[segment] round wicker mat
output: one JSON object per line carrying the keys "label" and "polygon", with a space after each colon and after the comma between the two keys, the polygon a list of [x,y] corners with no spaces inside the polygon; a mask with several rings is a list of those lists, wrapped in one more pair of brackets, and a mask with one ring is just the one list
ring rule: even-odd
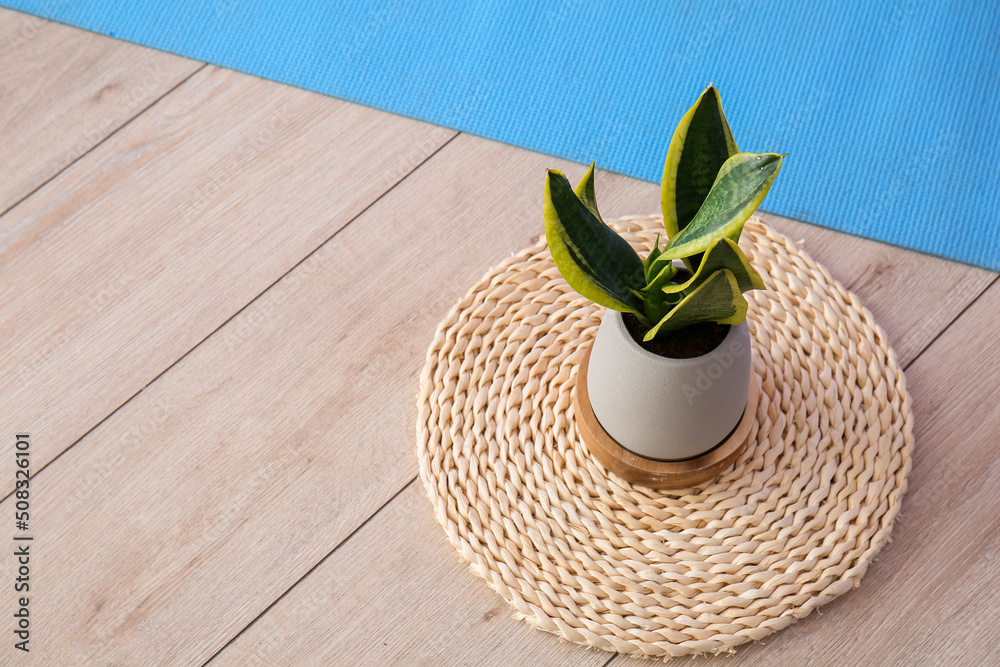
{"label": "round wicker mat", "polygon": [[[578,366],[604,310],[571,291],[554,266],[543,240],[492,270],[446,317],[428,351],[418,402],[417,438],[421,477],[448,537],[463,558],[530,624],[584,645],[636,655],[667,657],[704,652],[726,652],[750,640],[759,640],[855,587],[887,539],[906,487],[912,447],[910,402],[902,373],[884,335],[858,300],[789,240],[754,218],[746,226],[740,243],[769,288],[748,293],[755,374],[761,393],[749,446],[732,467],[715,480],[689,489],[658,491],[626,483],[595,462],[579,439],[571,405]],[[644,255],[663,226],[657,217],[642,217],[611,222]]]}

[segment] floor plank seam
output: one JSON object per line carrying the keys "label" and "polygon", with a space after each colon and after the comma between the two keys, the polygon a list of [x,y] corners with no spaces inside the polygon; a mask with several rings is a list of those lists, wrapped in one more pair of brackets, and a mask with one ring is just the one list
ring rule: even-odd
{"label": "floor plank seam", "polygon": [[409,481],[381,505],[360,524],[338,543],[306,572],[292,584],[210,657],[201,667],[208,665],[227,648],[254,625],[258,620],[262,618],[297,586],[306,579],[344,545],[345,545],[381,513],[387,507],[393,503],[397,498],[411,487],[418,479],[419,475],[414,475]]}
{"label": "floor plank seam", "polygon": [[[124,407],[222,329],[314,254],[335,238],[382,199],[400,185],[411,175],[461,134],[457,132],[399,179],[331,235],[302,258],[248,302],[241,307],[217,327],[154,377],[142,387],[68,446],[35,472],[29,479],[34,479]],[[14,489],[0,499],[1,504],[13,495]]]}
{"label": "floor plank seam", "polygon": [[1000,274],[996,274],[992,280],[971,300],[966,304],[964,308],[951,319],[910,361],[902,366],[905,373],[924,353],[933,346],[936,341],[976,303],[1000,280]]}
{"label": "floor plank seam", "polygon": [[163,100],[208,66],[206,62],[200,67],[154,100],[99,141],[79,155],[12,204],[0,214],[0,218],[5,215],[27,200],[57,178],[63,173],[113,137]]}

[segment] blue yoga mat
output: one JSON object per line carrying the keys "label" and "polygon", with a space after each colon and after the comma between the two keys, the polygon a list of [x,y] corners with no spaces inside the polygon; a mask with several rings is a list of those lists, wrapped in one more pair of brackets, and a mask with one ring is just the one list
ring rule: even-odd
{"label": "blue yoga mat", "polygon": [[[6,6],[86,29],[538,151],[656,182],[675,123],[709,82],[717,84],[740,150],[790,153],[763,208],[787,216],[1000,271],[1000,3],[990,0],[959,2],[729,1],[646,3],[576,0],[491,1],[297,0],[129,0],[7,0]],[[640,202],[636,209],[651,210],[656,202]]]}

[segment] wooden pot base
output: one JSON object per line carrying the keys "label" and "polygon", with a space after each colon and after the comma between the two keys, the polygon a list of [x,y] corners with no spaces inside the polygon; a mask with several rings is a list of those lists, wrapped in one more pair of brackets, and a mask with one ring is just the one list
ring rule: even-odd
{"label": "wooden pot base", "polygon": [[658,489],[673,489],[690,487],[712,479],[733,464],[746,447],[755,418],[759,394],[758,385],[751,376],[747,405],[743,416],[731,435],[724,441],[704,454],[697,457],[680,461],[658,461],[639,456],[623,448],[603,429],[592,409],[587,388],[587,374],[592,346],[587,351],[578,370],[573,402],[578,433],[592,455],[606,468],[628,482]]}

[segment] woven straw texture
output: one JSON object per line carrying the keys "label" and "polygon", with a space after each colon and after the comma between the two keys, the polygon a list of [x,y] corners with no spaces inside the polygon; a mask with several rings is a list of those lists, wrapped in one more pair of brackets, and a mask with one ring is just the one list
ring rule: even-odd
{"label": "woven straw texture", "polygon": [[[429,349],[418,400],[417,438],[420,473],[438,518],[461,557],[530,624],[583,645],[635,655],[667,658],[684,654],[729,652],[749,640],[759,640],[855,587],[887,539],[905,491],[912,450],[912,418],[903,375],[882,331],[859,301],[787,238],[753,218],[747,223],[740,243],[769,289],[747,293],[754,350],[754,377],[762,390],[748,447],[733,467],[714,480],[689,489],[660,492],[626,483],[592,459],[578,435],[571,406],[577,370],[604,310],[574,293],[556,270],[543,240],[490,271],[446,317]],[[644,256],[663,226],[657,217],[631,217],[611,222]]]}

